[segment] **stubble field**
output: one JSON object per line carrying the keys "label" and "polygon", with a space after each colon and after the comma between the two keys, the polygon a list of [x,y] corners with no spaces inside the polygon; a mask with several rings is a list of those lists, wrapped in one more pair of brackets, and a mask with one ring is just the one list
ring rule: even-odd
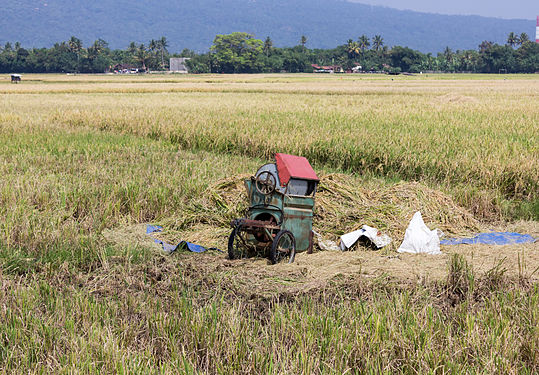
{"label": "stubble field", "polygon": [[[538,244],[502,247],[443,247],[443,258],[397,256],[395,250],[414,211],[421,209],[429,226],[462,236],[489,229],[516,230],[539,236],[539,78],[532,76],[432,76],[400,77],[359,75],[117,76],[26,75],[18,86],[0,76],[0,372],[11,373],[306,373],[537,373],[539,366]],[[295,264],[270,266],[262,258],[232,263],[222,253],[162,255],[144,233],[144,223],[161,224],[169,241],[182,239],[225,249],[229,221],[245,209],[240,177],[252,173],[276,152],[305,155],[323,178],[314,227],[331,240],[363,223],[376,226],[395,238],[392,247],[376,253],[363,248],[347,253],[318,252],[312,255],[301,254]]]}

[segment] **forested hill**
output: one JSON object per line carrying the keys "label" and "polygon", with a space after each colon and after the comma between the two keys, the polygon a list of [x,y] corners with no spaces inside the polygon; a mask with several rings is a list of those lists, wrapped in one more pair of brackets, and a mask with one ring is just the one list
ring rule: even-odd
{"label": "forested hill", "polygon": [[203,51],[208,49],[216,35],[236,31],[250,32],[260,38],[271,37],[276,46],[297,46],[302,35],[308,36],[307,46],[311,48],[331,48],[364,34],[370,37],[376,34],[382,35],[386,45],[402,45],[425,52],[440,52],[447,46],[453,49],[475,49],[482,40],[503,43],[509,32],[534,34],[535,25],[533,20],[509,20],[471,16],[450,16],[404,11],[337,0],[152,0],[2,0],[0,14],[0,43],[20,41],[24,47],[45,47],[74,35],[82,39],[86,45],[99,38],[109,41],[111,48],[125,48],[130,41],[140,42],[166,35],[171,44],[169,50],[176,51],[186,48]]}

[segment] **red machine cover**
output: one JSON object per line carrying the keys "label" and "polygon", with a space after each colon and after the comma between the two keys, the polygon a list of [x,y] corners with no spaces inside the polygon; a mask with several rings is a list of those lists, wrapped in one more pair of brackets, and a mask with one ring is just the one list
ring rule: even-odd
{"label": "red machine cover", "polygon": [[291,178],[315,181],[319,182],[319,180],[315,172],[312,168],[308,160],[304,157],[297,156],[280,153],[276,153],[275,156],[278,174],[282,186],[286,186]]}

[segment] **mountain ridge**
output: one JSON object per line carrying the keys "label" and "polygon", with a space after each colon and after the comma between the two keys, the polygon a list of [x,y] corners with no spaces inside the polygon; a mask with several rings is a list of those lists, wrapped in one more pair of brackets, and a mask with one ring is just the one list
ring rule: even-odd
{"label": "mountain ridge", "polygon": [[139,43],[158,38],[163,35],[169,40],[171,52],[187,48],[200,51],[208,51],[215,35],[239,31],[249,32],[262,39],[269,35],[277,46],[291,46],[299,44],[300,37],[305,34],[308,39],[307,46],[311,48],[332,48],[345,43],[350,38],[355,39],[364,34],[370,37],[376,34],[383,35],[386,45],[402,45],[425,52],[440,52],[447,46],[453,49],[475,49],[484,39],[503,44],[509,32],[532,34],[535,29],[534,22],[529,20],[510,20],[477,16],[461,16],[424,13],[363,4],[341,0],[201,0],[196,3],[180,0],[163,3],[155,1],[125,0],[90,2],[83,0],[4,0],[3,10],[0,14],[0,43],[19,41],[25,47],[46,47],[75,35],[83,40],[86,46],[99,37],[109,42],[111,48],[125,48],[131,40]]}

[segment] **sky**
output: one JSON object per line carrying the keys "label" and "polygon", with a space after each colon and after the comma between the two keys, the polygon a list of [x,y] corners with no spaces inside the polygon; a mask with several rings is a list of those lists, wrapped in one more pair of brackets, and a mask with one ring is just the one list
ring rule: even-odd
{"label": "sky", "polygon": [[393,8],[402,9],[433,13],[468,15],[477,15],[489,17],[531,19],[535,20],[537,15],[539,15],[539,0],[515,0],[511,1],[491,0],[387,0],[349,0],[349,1],[367,4],[385,6]]}

